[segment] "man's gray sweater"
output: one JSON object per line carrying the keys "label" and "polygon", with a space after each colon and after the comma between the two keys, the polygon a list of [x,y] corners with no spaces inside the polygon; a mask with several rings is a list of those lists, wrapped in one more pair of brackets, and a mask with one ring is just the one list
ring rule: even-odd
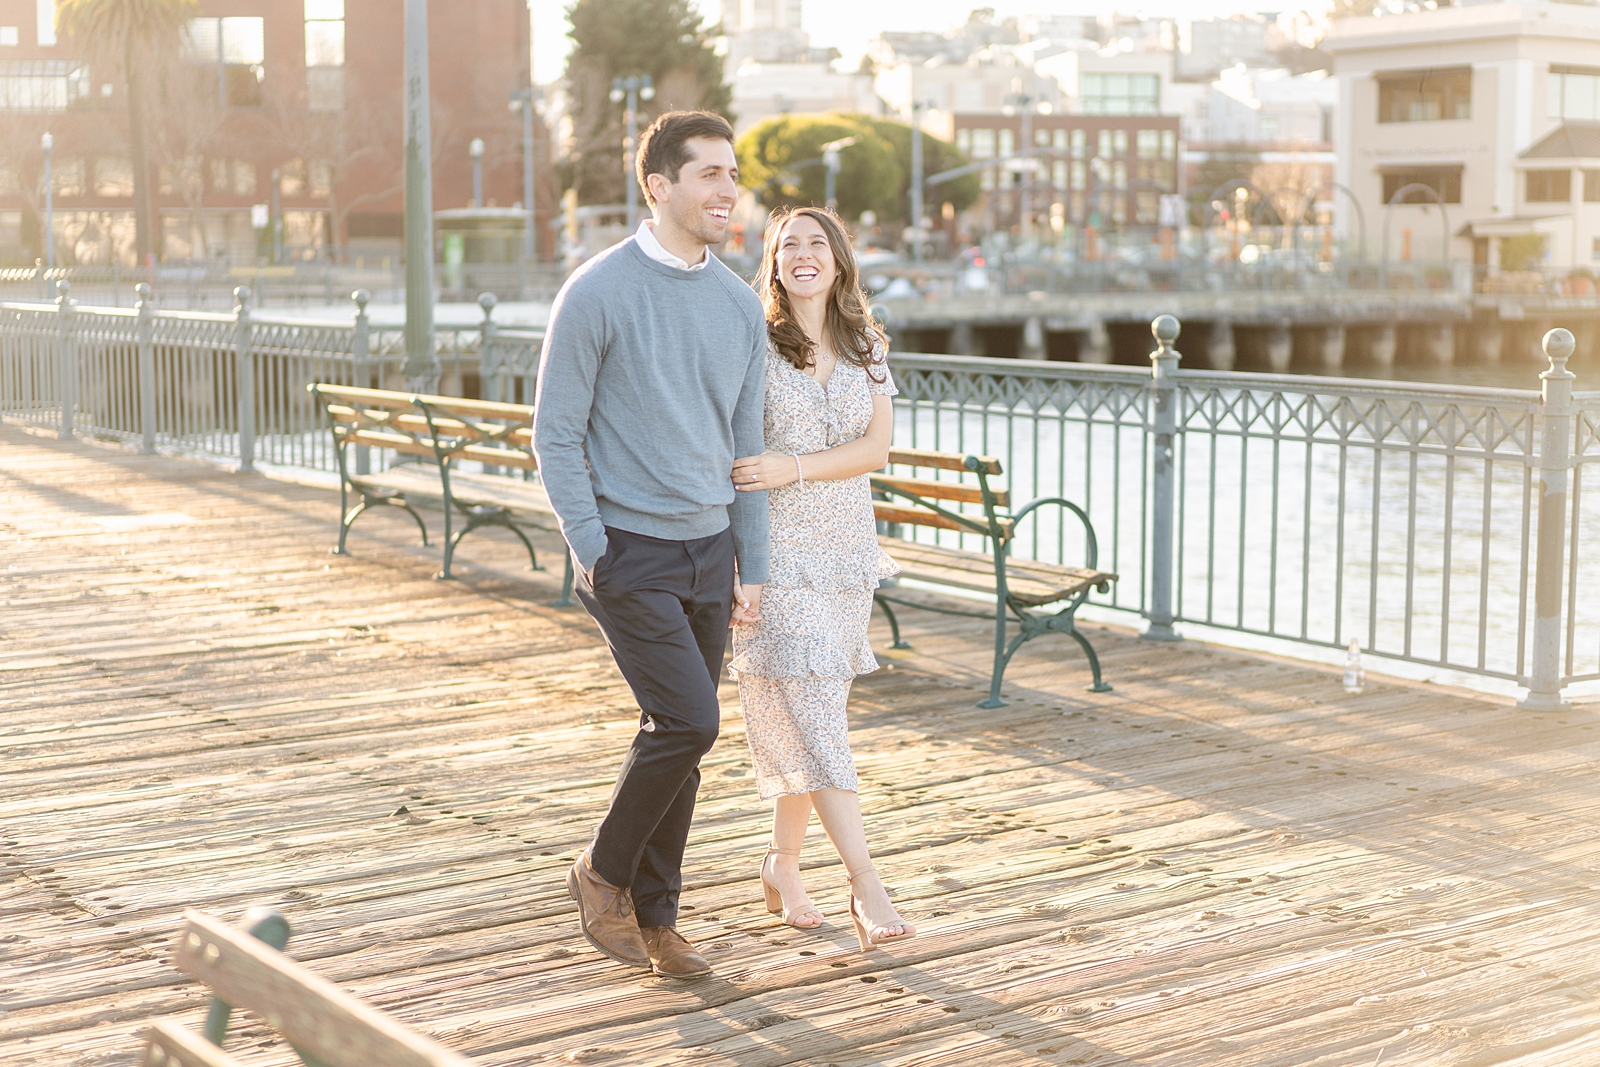
{"label": "man's gray sweater", "polygon": [[764,583],[768,572],[769,536],[766,492],[735,492],[730,478],[733,459],[762,453],[766,325],[758,296],[714,256],[703,270],[684,271],[650,260],[631,237],[587,262],[567,280],[553,304],[538,374],[534,440],[540,472],[562,532],[582,569],[589,570],[607,549],[605,526],[669,540],[692,540],[732,528],[742,582]]}

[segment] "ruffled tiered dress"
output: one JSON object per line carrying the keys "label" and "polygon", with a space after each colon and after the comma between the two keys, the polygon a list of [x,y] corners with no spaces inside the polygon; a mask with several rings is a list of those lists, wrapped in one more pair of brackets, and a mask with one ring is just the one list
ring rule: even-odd
{"label": "ruffled tiered dress", "polygon": [[[770,577],[763,590],[761,623],[734,627],[730,673],[736,678],[761,799],[828,788],[857,790],[857,776],[847,737],[846,705],[853,678],[878,668],[866,635],[875,588],[900,569],[877,543],[868,474],[846,480],[808,481],[769,491],[771,535]],[[866,368],[841,361],[823,385],[768,349],[765,403],[765,449],[803,457],[861,438],[871,423],[873,396],[897,394],[880,351],[872,373],[884,380],[873,381]]]}

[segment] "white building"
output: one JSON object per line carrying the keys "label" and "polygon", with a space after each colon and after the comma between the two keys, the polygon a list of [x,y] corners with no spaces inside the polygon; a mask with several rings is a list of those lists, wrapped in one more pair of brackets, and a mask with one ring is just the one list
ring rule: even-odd
{"label": "white building", "polygon": [[[1597,230],[1594,203],[1586,199],[1588,173],[1600,160],[1579,153],[1594,151],[1588,129],[1598,116],[1596,90],[1600,85],[1600,7],[1585,5],[1518,0],[1338,21],[1322,46],[1334,55],[1339,94],[1335,139],[1338,150],[1338,179],[1361,203],[1375,256],[1388,221],[1390,258],[1400,254],[1398,233],[1410,230],[1416,259],[1439,259],[1443,244],[1455,260],[1497,267],[1508,238],[1547,234],[1545,266],[1565,269],[1591,263]],[[1357,222],[1341,197],[1338,224],[1348,232]],[[1558,170],[1569,175],[1565,185],[1548,175]],[[1551,135],[1570,126],[1564,140]],[[1416,188],[1392,205],[1407,186]]]}
{"label": "white building", "polygon": [[883,107],[874,91],[872,75],[837,71],[826,62],[765,62],[746,60],[730,76],[736,132],[740,134],[767,118],[778,114],[841,111],[874,114],[882,112]]}

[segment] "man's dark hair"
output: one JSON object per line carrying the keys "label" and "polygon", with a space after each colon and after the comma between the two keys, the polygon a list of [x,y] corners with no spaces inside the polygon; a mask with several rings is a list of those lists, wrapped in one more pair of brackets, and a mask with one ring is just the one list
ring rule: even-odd
{"label": "man's dark hair", "polygon": [[703,111],[672,111],[661,114],[641,135],[636,157],[637,180],[652,208],[656,202],[648,187],[647,176],[654,173],[662,174],[672,183],[677,184],[682,166],[693,158],[686,142],[692,138],[722,139],[734,143],[734,131],[726,119],[714,113]]}

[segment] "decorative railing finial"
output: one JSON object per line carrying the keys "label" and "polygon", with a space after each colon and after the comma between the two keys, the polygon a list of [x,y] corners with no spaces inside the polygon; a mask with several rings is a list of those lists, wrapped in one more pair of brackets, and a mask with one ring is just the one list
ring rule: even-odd
{"label": "decorative railing finial", "polygon": [[487,322],[492,318],[492,313],[498,302],[496,296],[491,292],[486,291],[480,294],[477,301],[484,314],[484,321]]}
{"label": "decorative railing finial", "polygon": [[1154,320],[1151,327],[1152,333],[1163,350],[1170,349],[1180,335],[1182,325],[1174,315],[1164,314]]}
{"label": "decorative railing finial", "polygon": [[251,294],[251,289],[247,286],[241,285],[233,289],[233,295],[235,299],[237,309],[247,309]]}
{"label": "decorative railing finial", "polygon": [[55,286],[58,301],[63,302],[68,301],[71,287],[69,282],[64,278],[56,281]]}
{"label": "decorative railing finial", "polygon": [[138,303],[140,306],[148,304],[151,299],[153,291],[149,283],[145,282],[140,282],[135,285],[135,292],[138,297]]}
{"label": "decorative railing finial", "polygon": [[1556,328],[1545,333],[1542,342],[1543,351],[1550,363],[1550,368],[1542,374],[1540,378],[1571,378],[1575,377],[1566,367],[1567,362],[1575,352],[1575,337],[1568,329]]}
{"label": "decorative railing finial", "polygon": [[363,288],[355,290],[351,295],[351,299],[357,304],[358,314],[364,314],[371,298],[370,292]]}

